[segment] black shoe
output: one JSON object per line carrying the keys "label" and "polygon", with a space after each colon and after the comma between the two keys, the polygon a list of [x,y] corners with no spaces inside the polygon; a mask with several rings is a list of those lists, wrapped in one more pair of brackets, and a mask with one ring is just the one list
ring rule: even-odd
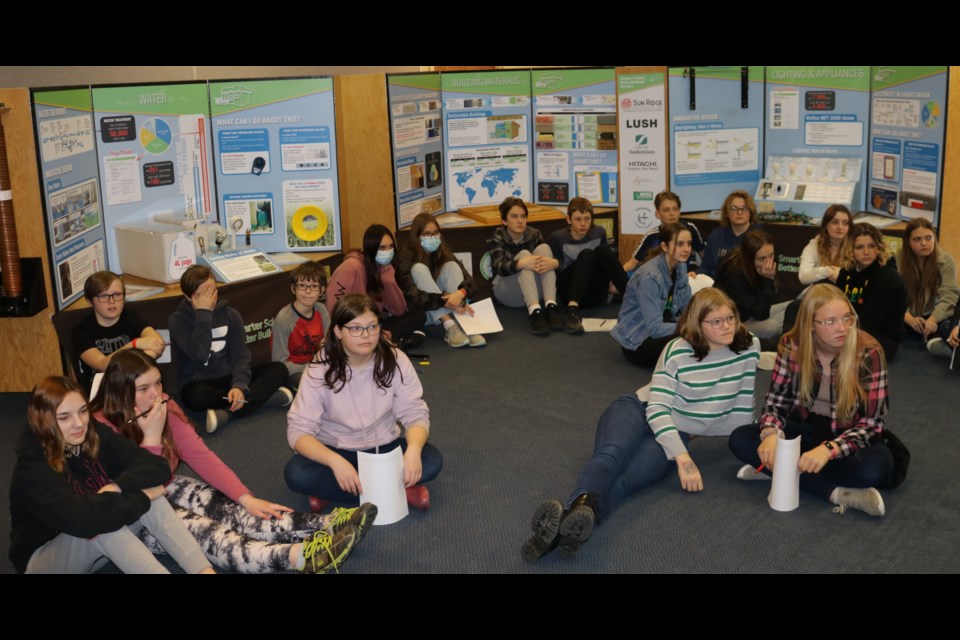
{"label": "black shoe", "polygon": [[599,522],[599,509],[595,497],[590,494],[581,494],[573,503],[568,513],[563,517],[558,530],[559,540],[557,544],[560,557],[567,560],[574,558],[582,544],[586,542],[592,533],[595,524]]}
{"label": "black shoe", "polygon": [[529,314],[529,321],[532,332],[536,335],[546,335],[550,333],[550,328],[542,309],[538,308],[533,313]]}
{"label": "black shoe", "polygon": [[557,304],[556,303],[546,304],[545,311],[546,318],[549,326],[552,331],[559,331],[564,329],[564,323],[562,314]]}
{"label": "black shoe", "polygon": [[558,532],[563,514],[563,508],[561,503],[555,500],[550,500],[539,505],[533,515],[531,524],[534,535],[524,543],[521,549],[522,558],[529,562],[534,562],[558,546],[559,539]]}
{"label": "black shoe", "polygon": [[413,333],[397,341],[397,346],[400,350],[405,351],[409,349],[415,348],[423,344],[426,338],[425,334],[420,331],[414,331]]}
{"label": "black shoe", "polygon": [[564,323],[564,330],[571,335],[576,335],[583,334],[584,331],[581,318],[577,307],[568,306]]}

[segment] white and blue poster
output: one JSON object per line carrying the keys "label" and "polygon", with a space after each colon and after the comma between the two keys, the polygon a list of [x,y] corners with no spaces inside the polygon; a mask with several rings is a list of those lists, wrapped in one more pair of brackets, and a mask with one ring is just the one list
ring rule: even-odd
{"label": "white and blue poster", "polygon": [[397,218],[397,228],[409,226],[415,216],[421,213],[438,214],[444,211],[444,175],[440,73],[421,74],[387,75],[387,82]]}
{"label": "white and blue poster", "polygon": [[143,86],[94,87],[92,91],[105,225],[107,229],[107,250],[111,269],[120,272],[120,261],[114,229],[117,224],[140,222],[159,216],[169,219],[208,221],[216,216],[207,83]]}
{"label": "white and blue poster", "polygon": [[94,133],[90,88],[33,92],[34,112],[42,177],[41,182],[46,213],[50,247],[52,252],[57,308],[62,309],[82,296],[85,281],[91,274],[107,268],[102,202],[98,178],[98,163]]}
{"label": "white and blue poster", "polygon": [[332,78],[306,78],[306,79],[211,82],[209,88],[218,191],[221,205],[221,224],[239,237],[249,235],[252,245],[269,252],[340,250],[341,242],[333,89]]}
{"label": "white and blue poster", "polygon": [[644,234],[658,225],[654,203],[656,195],[667,187],[668,173],[666,91],[664,70],[644,73],[621,73],[617,76],[619,132],[620,229],[623,234]]}
{"label": "white and blue poster", "polygon": [[719,209],[725,198],[731,191],[741,189],[753,193],[761,174],[763,110],[763,67],[747,67],[746,96],[743,95],[742,67],[697,67],[692,77],[686,68],[670,68],[669,73],[669,97],[671,162],[670,189],[682,197],[684,211],[693,211]]}
{"label": "white and blue poster", "polygon": [[948,66],[877,66],[872,68],[872,121],[870,147],[868,210],[905,218],[924,217],[938,227],[941,207],[940,197],[942,184]]}
{"label": "white and blue poster", "polygon": [[495,204],[510,196],[531,200],[531,183],[532,171],[531,144],[532,135],[530,98],[531,88],[529,71],[492,71],[472,73],[445,73],[441,75],[443,111],[447,209],[456,210],[465,207]]}
{"label": "white and blue poster", "polygon": [[617,160],[617,134],[615,70],[611,69],[544,69],[531,71],[535,129],[534,134],[535,171],[534,190],[536,203],[564,206],[572,197],[584,197],[597,206],[617,206],[619,195]]}

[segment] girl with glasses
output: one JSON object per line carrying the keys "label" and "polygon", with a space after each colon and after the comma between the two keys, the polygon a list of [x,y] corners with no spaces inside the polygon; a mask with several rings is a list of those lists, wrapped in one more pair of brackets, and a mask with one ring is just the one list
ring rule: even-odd
{"label": "girl with glasses", "polygon": [[660,354],[650,385],[630,395],[622,396],[607,407],[597,425],[593,456],[581,472],[576,486],[564,505],[555,499],[541,504],[532,515],[533,536],[522,546],[521,556],[532,562],[556,547],[563,558],[572,558],[590,536],[595,525],[609,518],[622,500],[657,483],[675,471],[683,491],[698,492],[704,489],[703,478],[687,447],[692,435],[726,436],[754,411],[754,387],[760,342],[740,324],[735,303],[718,289],[708,288],[696,293],[680,319],[679,336],[671,340]]}
{"label": "girl with glasses", "polygon": [[403,478],[409,504],[416,509],[429,509],[429,493],[423,484],[435,478],[442,468],[442,457],[439,451],[427,442],[430,426],[429,411],[422,397],[422,386],[408,357],[387,341],[378,322],[376,302],[365,295],[347,295],[335,305],[324,345],[304,373],[299,390],[287,417],[287,440],[295,454],[285,468],[285,479],[291,490],[311,496],[311,503],[321,508],[328,502],[355,503],[362,490],[358,470],[357,452],[386,453],[398,447],[403,450]]}
{"label": "girl with glasses", "polygon": [[332,315],[335,304],[346,295],[359,294],[368,296],[376,302],[378,317],[389,337],[404,350],[423,343],[425,336],[421,330],[426,320],[425,310],[415,305],[408,305],[398,281],[397,270],[398,262],[395,236],[386,226],[375,224],[367,228],[363,237],[361,250],[349,252],[331,276],[326,297],[327,312]]}
{"label": "girl with glasses", "polygon": [[112,356],[121,349],[140,348],[156,358],[164,352],[165,340],[144,319],[134,312],[124,308],[125,284],[120,276],[110,271],[99,271],[88,277],[84,285],[84,296],[91,306],[93,313],[82,319],[71,331],[71,343],[78,380],[84,388],[89,391],[94,375],[105,370]]}
{"label": "girl with glasses", "polygon": [[[209,560],[222,568],[241,573],[259,573],[298,569],[306,573],[320,573],[337,568],[376,515],[376,508],[370,505],[325,516],[308,513],[296,513],[288,507],[257,498],[219,457],[209,449],[177,403],[164,393],[160,373],[154,360],[137,348],[119,353],[108,366],[100,392],[89,409],[94,418],[128,440],[164,459],[172,476],[165,479],[167,496],[181,520],[197,540]],[[181,461],[186,463],[202,480],[175,474]],[[142,533],[141,538],[154,552],[163,552],[155,538]]]}
{"label": "girl with glasses", "polygon": [[[730,436],[730,449],[745,464],[736,475],[742,480],[767,479],[772,470],[779,438],[801,438],[800,490],[824,499],[837,506],[836,511],[842,514],[848,507],[876,516],[885,515],[885,505],[877,487],[892,485],[894,468],[893,457],[883,439],[884,423],[888,408],[886,361],[880,343],[857,327],[857,315],[849,299],[836,286],[818,283],[809,289],[802,299],[796,324],[782,337],[763,413],[759,423],[742,426]],[[762,464],[762,474],[755,471]]]}
{"label": "girl with glasses", "polygon": [[474,313],[468,303],[475,290],[474,280],[446,244],[435,218],[430,213],[421,213],[414,218],[409,229],[409,241],[400,255],[398,266],[398,280],[409,305],[426,310],[427,324],[440,324],[444,327],[445,341],[452,347],[482,347],[487,343],[482,335],[467,336],[454,319],[454,314]]}
{"label": "girl with glasses", "polygon": [[956,323],[950,320],[955,311],[960,293],[957,283],[957,268],[954,259],[940,247],[932,224],[924,218],[916,218],[908,223],[904,236],[904,241],[898,260],[898,266],[908,291],[908,307],[902,319],[909,330],[922,336],[929,350],[936,355],[951,356],[954,344],[948,345],[944,343]]}
{"label": "girl with glasses", "polygon": [[703,262],[699,271],[716,279],[718,268],[724,257],[740,245],[743,235],[748,231],[763,229],[757,217],[755,204],[751,195],[745,191],[737,190],[728,195],[723,204],[720,226],[710,233],[707,239]]}
{"label": "girl with glasses", "polygon": [[907,290],[880,232],[876,227],[866,223],[857,223],[851,228],[845,248],[843,265],[836,282],[850,301],[859,319],[860,328],[868,333],[882,345],[887,362],[892,361],[896,355],[902,336],[901,326],[907,307]]}

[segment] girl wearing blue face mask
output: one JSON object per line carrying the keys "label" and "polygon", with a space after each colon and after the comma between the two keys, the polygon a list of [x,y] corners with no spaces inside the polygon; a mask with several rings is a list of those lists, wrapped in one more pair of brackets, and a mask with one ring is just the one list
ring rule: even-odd
{"label": "girl wearing blue face mask", "polygon": [[362,251],[354,251],[347,254],[330,278],[325,302],[327,310],[331,315],[334,306],[343,296],[359,293],[371,297],[379,305],[382,328],[398,346],[405,349],[421,344],[426,336],[420,330],[427,318],[421,307],[409,306],[397,281],[395,240],[391,231],[383,225],[376,224],[370,226],[364,233]]}
{"label": "girl wearing blue face mask", "polygon": [[473,279],[443,241],[439,226],[431,214],[421,213],[414,218],[409,231],[410,242],[401,254],[398,266],[398,280],[411,307],[425,309],[430,324],[442,324],[445,332],[445,341],[452,347],[457,348],[465,346],[478,347],[484,346],[486,342],[482,335],[467,336],[454,319],[453,314],[474,313],[467,301],[473,295],[475,288]]}

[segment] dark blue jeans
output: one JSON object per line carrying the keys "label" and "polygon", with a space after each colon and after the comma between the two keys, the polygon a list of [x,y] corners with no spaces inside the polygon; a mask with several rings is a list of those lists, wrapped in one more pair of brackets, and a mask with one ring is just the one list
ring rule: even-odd
{"label": "dark blue jeans", "polygon": [[[319,497],[333,502],[348,503],[356,503],[358,497],[345,492],[339,486],[331,468],[311,460],[296,453],[287,463],[284,473],[287,484],[293,491]],[[429,443],[425,443],[421,453],[422,473],[420,484],[427,483],[438,476],[443,466],[443,458],[438,449]],[[358,467],[357,452],[328,446],[328,448],[340,455],[356,468]],[[404,438],[399,438],[389,444],[379,447],[379,453],[386,453],[400,446],[404,452],[408,444]],[[376,453],[378,448],[364,450],[368,453]]]}
{"label": "dark blue jeans", "polygon": [[[577,482],[577,487],[567,500],[567,509],[580,494],[591,493],[598,499],[601,519],[608,518],[623,499],[660,481],[676,468],[676,462],[667,459],[663,449],[657,442],[646,420],[646,403],[641,401],[634,395],[624,395],[612,402],[601,416],[597,424],[593,456],[581,472]],[[686,445],[689,440],[689,436],[681,431],[680,435]]]}
{"label": "dark blue jeans", "polygon": [[[876,442],[843,459],[830,460],[818,474],[800,473],[800,490],[827,500],[836,487],[858,488],[881,487],[887,483],[893,471],[893,457],[884,443]],[[832,440],[834,436],[826,420],[803,421],[788,419],[783,432],[787,439],[801,437],[801,453],[817,447],[825,440]],[[751,424],[737,428],[729,438],[729,447],[738,459],[755,467],[761,465],[757,451],[760,444],[760,424]],[[763,473],[770,475],[769,471],[764,469]]]}

